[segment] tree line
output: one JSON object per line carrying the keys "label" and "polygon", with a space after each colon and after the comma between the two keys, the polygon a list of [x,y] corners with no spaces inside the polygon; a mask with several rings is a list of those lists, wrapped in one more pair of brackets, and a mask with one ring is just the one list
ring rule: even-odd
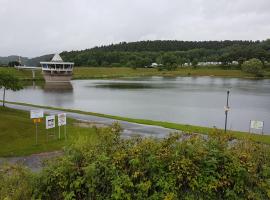
{"label": "tree line", "polygon": [[61,52],[61,55],[65,61],[73,61],[78,66],[88,66],[123,67],[143,67],[148,66],[154,62],[168,66],[173,65],[181,66],[185,63],[191,63],[195,65],[199,62],[221,62],[223,66],[228,66],[234,61],[238,62],[240,67],[243,62],[253,58],[259,59],[264,64],[270,61],[270,39],[262,41],[231,41],[229,40],[223,41],[148,41],[132,42],[128,43],[124,42],[117,44],[113,44],[105,46],[96,47],[80,51]]}

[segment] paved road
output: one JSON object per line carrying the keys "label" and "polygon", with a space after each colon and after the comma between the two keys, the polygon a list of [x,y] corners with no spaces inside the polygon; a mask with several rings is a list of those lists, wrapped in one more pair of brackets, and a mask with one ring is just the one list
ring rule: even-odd
{"label": "paved road", "polygon": [[[158,138],[162,138],[166,136],[170,133],[172,132],[176,132],[176,130],[165,128],[158,126],[146,125],[129,122],[101,117],[90,115],[84,114],[80,114],[73,112],[66,112],[67,116],[67,117],[75,119],[80,120],[97,123],[101,124],[110,125],[116,121],[118,121],[121,125],[123,129],[123,136],[130,136],[135,134],[143,136],[152,136]],[[28,111],[35,109],[40,109],[35,107],[29,106],[19,105],[6,103],[6,106],[12,108]],[[61,113],[64,111],[48,109],[41,109],[47,114],[56,114]]]}
{"label": "paved road", "polygon": [[[120,123],[123,129],[123,136],[126,137],[133,135],[139,135],[149,137],[147,136],[152,136],[158,138],[162,138],[166,136],[172,132],[176,132],[176,130],[161,127],[157,126],[146,125],[134,123],[118,120],[111,119],[103,117],[99,117],[91,115],[81,114],[76,113],[72,112],[66,112],[67,117],[79,120],[106,125],[110,125],[116,121]],[[42,164],[43,160],[50,159],[54,157],[61,156],[62,152],[46,152],[48,153],[35,154],[28,156],[16,157],[4,158],[0,158],[0,167],[5,163],[13,164],[18,163],[23,165],[29,168],[33,171],[40,171],[42,168]],[[6,107],[27,111],[34,109],[40,109],[35,107],[12,104],[6,103]],[[46,109],[41,109],[47,114],[56,114],[64,112],[59,110]]]}

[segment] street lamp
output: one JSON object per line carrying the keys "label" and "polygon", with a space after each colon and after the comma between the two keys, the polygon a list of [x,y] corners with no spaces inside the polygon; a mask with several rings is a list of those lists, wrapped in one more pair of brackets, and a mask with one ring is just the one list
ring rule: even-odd
{"label": "street lamp", "polygon": [[225,134],[227,130],[227,123],[228,111],[230,110],[229,103],[229,96],[230,92],[228,89],[227,94],[227,100],[225,108],[224,106],[225,114]]}

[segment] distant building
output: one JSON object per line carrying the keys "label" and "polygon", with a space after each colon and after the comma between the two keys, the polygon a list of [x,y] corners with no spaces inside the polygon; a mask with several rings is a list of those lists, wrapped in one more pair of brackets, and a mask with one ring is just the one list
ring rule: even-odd
{"label": "distant building", "polygon": [[234,65],[238,65],[240,63],[237,61],[232,61],[233,66]]}
{"label": "distant building", "polygon": [[68,82],[71,80],[72,76],[74,63],[72,62],[64,62],[60,56],[59,54],[55,54],[51,61],[47,62],[40,62],[40,63],[42,67],[42,71],[44,78],[46,82]]}
{"label": "distant building", "polygon": [[223,63],[221,62],[217,62],[209,61],[211,62],[207,61],[209,62],[198,62],[197,66],[198,65],[199,66],[203,66],[216,65],[220,65]]}
{"label": "distant building", "polygon": [[191,65],[190,61],[189,63],[184,63],[183,66],[191,66]]}
{"label": "distant building", "polygon": [[158,66],[162,66],[162,64],[155,63],[151,63],[151,65],[149,66],[145,66],[145,68],[157,68]]}
{"label": "distant building", "polygon": [[155,68],[159,66],[160,65],[156,63],[152,63],[151,66],[153,68]]}

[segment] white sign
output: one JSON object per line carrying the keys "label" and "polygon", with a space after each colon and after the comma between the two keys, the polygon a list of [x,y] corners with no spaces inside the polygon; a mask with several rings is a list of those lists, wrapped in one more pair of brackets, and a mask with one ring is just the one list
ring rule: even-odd
{"label": "white sign", "polygon": [[264,125],[264,122],[262,121],[251,120],[250,123],[250,128],[253,129],[258,129],[262,130]]}
{"label": "white sign", "polygon": [[30,118],[33,119],[39,118],[43,118],[44,116],[43,110],[31,110],[30,113]]}
{"label": "white sign", "polygon": [[55,115],[50,115],[52,116],[46,116],[46,129],[54,128],[55,126]]}
{"label": "white sign", "polygon": [[62,114],[58,114],[58,126],[61,126],[66,125],[66,113],[60,113]]}

